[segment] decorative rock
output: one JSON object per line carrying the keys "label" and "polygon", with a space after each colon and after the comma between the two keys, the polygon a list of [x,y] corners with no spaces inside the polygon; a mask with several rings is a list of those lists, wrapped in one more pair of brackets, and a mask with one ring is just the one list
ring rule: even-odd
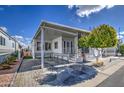
{"label": "decorative rock", "polygon": [[82,69],[82,72],[88,75],[90,76],[88,77],[92,77],[96,75],[97,73],[97,71],[93,68],[88,66],[84,66]]}
{"label": "decorative rock", "polygon": [[44,78],[38,82],[42,83],[40,84],[46,84],[44,83],[50,82],[56,79],[56,74],[49,74],[44,77],[46,78]]}
{"label": "decorative rock", "polygon": [[73,64],[75,65],[72,65],[69,67],[75,70],[73,71],[78,70],[76,71],[81,71],[82,69],[82,65],[78,64]]}
{"label": "decorative rock", "polygon": [[83,74],[78,77],[82,80],[85,80],[89,78],[89,75],[85,74]]}
{"label": "decorative rock", "polygon": [[[75,84],[81,82],[85,80],[87,80],[94,77],[97,73],[97,71],[92,67],[86,65],[80,66],[82,65],[73,65],[75,66],[70,66],[70,67],[63,70],[58,71],[58,73],[53,75],[50,75],[43,80],[45,81],[44,84],[47,84],[53,86],[67,86]],[[49,77],[50,76],[52,77]]]}
{"label": "decorative rock", "polygon": [[57,86],[63,86],[63,82],[57,81],[59,80],[55,80],[47,83],[48,85]]}
{"label": "decorative rock", "polygon": [[82,74],[82,71],[78,70],[76,70],[72,71],[72,72],[74,76],[78,76],[78,75]]}
{"label": "decorative rock", "polygon": [[70,68],[66,68],[65,70],[60,71],[57,75],[57,79],[55,79],[59,82],[63,82],[71,76],[73,76],[72,71],[74,70]]}

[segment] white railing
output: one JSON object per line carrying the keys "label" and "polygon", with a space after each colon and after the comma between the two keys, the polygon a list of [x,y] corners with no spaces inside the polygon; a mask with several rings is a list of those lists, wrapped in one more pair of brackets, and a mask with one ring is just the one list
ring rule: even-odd
{"label": "white railing", "polygon": [[75,60],[76,62],[76,55],[78,54],[69,54],[57,53],[45,53],[45,57],[48,57],[54,59],[52,60],[57,59],[59,59],[69,61],[71,61],[73,57],[73,61]]}
{"label": "white railing", "polygon": [[45,57],[49,57],[54,58],[63,59],[63,57],[69,57],[69,55],[68,54],[56,53],[45,53]]}
{"label": "white railing", "polygon": [[[44,56],[46,58],[50,58],[54,60],[54,59],[58,59],[59,61],[59,59],[64,60],[71,62],[71,61],[74,62],[83,62],[83,58],[82,58],[81,54],[77,53],[72,53],[74,54],[69,53],[71,54],[58,53],[48,52],[50,53],[45,53]],[[93,59],[95,58],[88,53],[85,53],[86,59],[89,60]],[[39,52],[38,56],[35,57],[40,58],[41,57]]]}

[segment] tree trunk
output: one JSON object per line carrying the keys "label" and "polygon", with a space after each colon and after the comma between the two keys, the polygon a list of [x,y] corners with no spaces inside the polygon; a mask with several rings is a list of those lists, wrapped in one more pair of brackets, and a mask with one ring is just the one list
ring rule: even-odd
{"label": "tree trunk", "polygon": [[96,63],[100,62],[99,61],[99,57],[96,57]]}
{"label": "tree trunk", "polygon": [[84,52],[82,52],[83,62],[86,62],[86,56]]}

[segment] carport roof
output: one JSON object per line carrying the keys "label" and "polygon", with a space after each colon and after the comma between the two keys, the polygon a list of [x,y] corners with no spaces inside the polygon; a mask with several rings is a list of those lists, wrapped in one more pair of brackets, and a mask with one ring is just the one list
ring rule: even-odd
{"label": "carport roof", "polygon": [[90,31],[82,29],[77,28],[64,25],[52,22],[45,21],[41,21],[43,22],[40,24],[40,26],[37,31],[34,37],[33,38],[33,39],[36,38],[40,31],[41,26],[42,27],[45,28],[46,27],[53,28],[65,31],[72,32],[77,32],[89,34],[90,32]]}
{"label": "carport roof", "polygon": [[82,32],[85,33],[83,32],[88,33],[90,32],[87,30],[77,28],[68,26],[66,25],[64,25],[52,22],[44,21],[43,21],[41,25],[41,26],[45,27],[43,26],[48,27],[49,27],[58,29],[67,31],[72,32]]}

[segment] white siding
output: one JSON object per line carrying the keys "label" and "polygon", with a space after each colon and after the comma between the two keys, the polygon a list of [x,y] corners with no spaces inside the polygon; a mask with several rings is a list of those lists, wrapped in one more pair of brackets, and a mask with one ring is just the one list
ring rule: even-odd
{"label": "white siding", "polygon": [[9,52],[14,52],[15,51],[15,47],[14,48],[13,46],[12,48],[12,43],[14,43],[14,46],[15,46],[15,41],[9,36],[7,34],[3,34],[0,30],[0,37],[1,35],[4,39],[5,37],[5,46],[1,45],[0,46],[0,52],[11,53]]}
{"label": "white siding", "polygon": [[[62,53],[62,36],[61,36],[57,38],[52,40],[52,52],[55,53]],[[54,43],[57,42],[58,42],[58,47],[59,48],[55,49]]]}

